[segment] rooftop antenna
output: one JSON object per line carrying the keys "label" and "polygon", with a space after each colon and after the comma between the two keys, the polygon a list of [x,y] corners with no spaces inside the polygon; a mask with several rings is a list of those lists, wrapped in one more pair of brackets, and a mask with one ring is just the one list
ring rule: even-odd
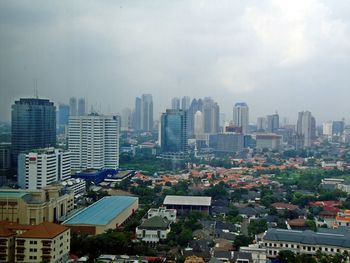
{"label": "rooftop antenna", "polygon": [[37,83],[37,79],[35,79],[34,82],[34,96],[37,100],[38,98],[38,94]]}

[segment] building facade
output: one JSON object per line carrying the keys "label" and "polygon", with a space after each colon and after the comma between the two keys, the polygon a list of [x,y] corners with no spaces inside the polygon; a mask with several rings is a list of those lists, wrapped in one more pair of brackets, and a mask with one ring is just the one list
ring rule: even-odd
{"label": "building facade", "polygon": [[17,167],[17,159],[20,152],[34,149],[50,147],[56,147],[56,108],[53,103],[46,99],[30,98],[23,98],[13,103],[12,108],[11,124],[12,130],[12,163],[13,167]]}
{"label": "building facade", "polygon": [[160,133],[161,151],[169,153],[174,152],[180,152],[184,153],[187,152],[187,116],[185,111],[181,110],[171,110],[167,109],[165,113],[162,114],[161,119],[161,128]]}
{"label": "building facade", "polygon": [[298,112],[297,131],[297,135],[302,136],[303,140],[303,147],[310,147],[314,138],[316,137],[316,124],[315,119],[309,111]]}
{"label": "building facade", "polygon": [[0,220],[8,220],[12,222],[16,222],[22,224],[39,224],[45,221],[52,222],[56,222],[60,221],[60,218],[65,216],[70,212],[74,210],[74,193],[69,191],[64,191],[63,186],[52,185],[40,190],[14,190],[12,189],[0,191]]}
{"label": "building facade", "polygon": [[144,131],[152,131],[153,129],[153,98],[151,94],[144,94],[142,95],[141,106],[141,130]]}
{"label": "building facade", "polygon": [[243,134],[247,134],[248,133],[249,115],[249,109],[247,104],[243,102],[241,103],[236,103],[234,107],[233,108],[233,121],[234,125],[235,125],[242,128],[242,132]]}
{"label": "building facade", "polygon": [[18,185],[23,189],[28,189],[33,190],[40,189],[56,182],[66,180],[70,178],[71,174],[70,152],[58,149],[52,148],[46,148],[19,154],[18,160]]}
{"label": "building facade", "polygon": [[119,119],[115,116],[106,116],[94,114],[92,114],[85,116],[72,116],[69,121],[68,138],[68,148],[71,153],[71,165],[73,170],[83,170],[88,168],[103,169],[101,168],[116,169],[119,165]]}

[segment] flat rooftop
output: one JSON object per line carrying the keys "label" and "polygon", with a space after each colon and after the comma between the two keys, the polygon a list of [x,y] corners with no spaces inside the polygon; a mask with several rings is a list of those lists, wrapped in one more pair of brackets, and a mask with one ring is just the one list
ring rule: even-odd
{"label": "flat rooftop", "polygon": [[120,214],[126,209],[134,203],[138,201],[138,197],[122,196],[108,196],[103,198],[86,208],[74,215],[70,218],[63,222],[63,224],[70,225],[105,225],[115,218]]}
{"label": "flat rooftop", "polygon": [[3,199],[9,198],[10,199],[14,199],[21,198],[29,193],[25,192],[19,191],[0,191],[0,198]]}
{"label": "flat rooftop", "polygon": [[179,196],[167,195],[164,200],[163,204],[166,205],[184,205],[203,206],[211,206],[211,202],[212,198],[211,197],[201,196]]}

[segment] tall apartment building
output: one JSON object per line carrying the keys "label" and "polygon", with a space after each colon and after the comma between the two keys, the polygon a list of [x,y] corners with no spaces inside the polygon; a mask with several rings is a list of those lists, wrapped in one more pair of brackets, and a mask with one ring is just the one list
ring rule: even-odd
{"label": "tall apartment building", "polygon": [[188,110],[190,106],[191,100],[190,102],[190,97],[188,96],[184,96],[183,98],[182,96],[181,103],[181,109],[184,110]]}
{"label": "tall apartment building", "polygon": [[312,115],[310,111],[304,111],[298,113],[297,130],[297,135],[302,136],[303,140],[303,147],[310,147],[312,143],[312,140],[315,139],[316,135],[316,124],[315,119]]}
{"label": "tall apartment building", "polygon": [[233,108],[233,121],[235,126],[240,127],[242,128],[242,132],[243,134],[247,134],[248,133],[249,115],[249,109],[247,104],[243,102],[241,103],[236,103],[234,107]]}
{"label": "tall apartment building", "polygon": [[187,116],[185,111],[181,110],[172,110],[168,109],[165,113],[162,114],[161,119],[161,131],[160,129],[161,137],[161,148],[162,152],[171,153],[181,152],[184,153],[187,151]]}
{"label": "tall apartment building", "polygon": [[70,113],[70,109],[69,105],[61,104],[59,104],[58,109],[58,115],[57,113],[58,121],[57,119],[58,131],[61,135],[62,134],[66,132],[66,129],[68,125],[69,117]]}
{"label": "tall apartment building", "polygon": [[85,100],[84,98],[80,98],[78,101],[78,106],[77,111],[78,109],[78,114],[79,116],[83,116],[86,115],[86,107]]}
{"label": "tall apartment building", "polygon": [[11,127],[12,125],[12,163],[13,167],[17,167],[17,159],[20,152],[34,149],[50,147],[56,147],[56,108],[53,103],[46,99],[30,98],[23,98],[15,102],[12,106]]}
{"label": "tall apartment building", "polygon": [[22,224],[39,224],[45,221],[52,222],[60,221],[60,218],[64,217],[74,209],[74,193],[69,191],[65,191],[63,186],[57,185],[51,185],[39,190],[24,190],[4,189],[0,190],[0,220],[6,220]]}
{"label": "tall apartment building", "polygon": [[7,221],[0,221],[1,228],[0,235],[0,262],[7,262],[11,263],[18,262],[65,262],[69,259],[70,241],[70,229],[67,227],[53,223],[45,222],[38,225],[26,225],[14,223]]}
{"label": "tall apartment building", "polygon": [[93,114],[86,116],[70,116],[68,132],[68,148],[71,153],[71,166],[73,170],[83,170],[89,168],[101,169],[105,168],[116,169],[119,165],[119,129],[120,125],[118,116],[108,116]]}
{"label": "tall apartment building", "polygon": [[188,138],[193,138],[194,136],[194,129],[195,115],[197,111],[203,112],[203,103],[202,99],[198,99],[198,100],[194,98],[191,103],[191,104],[189,108],[186,112],[187,116],[187,130]]}
{"label": "tall apartment building", "polygon": [[20,154],[18,160],[18,184],[21,188],[33,190],[42,188],[55,182],[62,181],[66,180],[70,178],[71,174],[70,152],[58,149],[52,148],[46,148],[42,149],[39,149]]}
{"label": "tall apartment building", "polygon": [[171,109],[175,110],[179,110],[180,108],[180,98],[176,97],[174,97],[173,99],[172,97],[171,104]]}
{"label": "tall apartment building", "polygon": [[132,114],[132,126],[135,131],[139,131],[141,128],[141,98],[137,97],[136,96],[135,102],[135,106],[134,110]]}
{"label": "tall apartment building", "polygon": [[11,143],[0,143],[0,170],[6,170],[11,168]]}
{"label": "tall apartment building", "polygon": [[71,97],[69,101],[70,113],[69,115],[71,116],[75,116],[78,115],[77,100],[75,97]]}
{"label": "tall apartment building", "polygon": [[278,131],[279,127],[279,116],[276,112],[276,114],[270,115],[267,116],[267,126],[266,131],[269,133],[276,133]]}
{"label": "tall apartment building", "polygon": [[204,133],[209,134],[215,134],[219,133],[219,129],[220,129],[219,125],[220,121],[220,109],[218,104],[211,98],[205,98],[203,103],[203,107],[204,125]]}

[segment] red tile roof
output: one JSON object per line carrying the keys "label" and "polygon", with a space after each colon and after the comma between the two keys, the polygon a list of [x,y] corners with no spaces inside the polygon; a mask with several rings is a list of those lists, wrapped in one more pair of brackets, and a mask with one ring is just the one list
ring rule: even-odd
{"label": "red tile roof", "polygon": [[69,228],[64,226],[48,222],[44,222],[35,226],[33,229],[29,230],[22,234],[17,237],[21,238],[53,238],[60,234],[69,229]]}

